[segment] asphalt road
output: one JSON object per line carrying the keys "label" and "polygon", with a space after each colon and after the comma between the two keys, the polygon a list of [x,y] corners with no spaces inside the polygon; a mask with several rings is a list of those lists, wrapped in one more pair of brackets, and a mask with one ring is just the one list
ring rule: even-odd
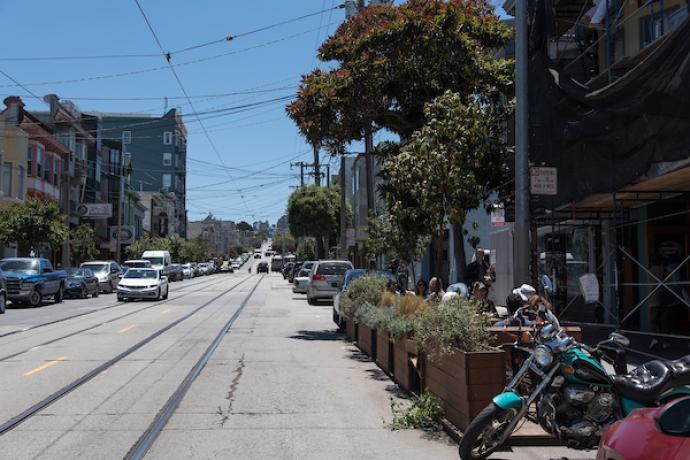
{"label": "asphalt road", "polygon": [[[278,275],[247,274],[246,266],[234,274],[220,274],[172,284],[169,301],[118,303],[112,294],[90,300],[71,300],[35,309],[10,309],[0,320],[0,425],[62,389],[70,390],[0,436],[0,459],[46,458],[124,458],[161,413],[190,372],[218,335],[217,348],[211,351],[209,360],[182,396],[147,453],[147,458],[336,459],[344,458],[456,459],[456,445],[443,434],[431,435],[416,430],[392,431],[386,426],[391,421],[390,398],[400,399],[394,384],[374,365],[366,360],[336,331],[331,321],[330,305],[308,306],[303,295],[293,295],[289,285]],[[593,458],[595,454],[559,448],[510,448],[491,457],[508,459]],[[72,389],[71,383],[106,364],[113,364]],[[228,332],[218,336],[228,323]]]}

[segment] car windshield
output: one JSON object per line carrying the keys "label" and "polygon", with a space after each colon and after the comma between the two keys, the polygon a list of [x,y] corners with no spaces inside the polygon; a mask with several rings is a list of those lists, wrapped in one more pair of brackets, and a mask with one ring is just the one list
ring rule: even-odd
{"label": "car windshield", "polygon": [[21,273],[34,274],[38,273],[39,266],[38,261],[32,260],[8,260],[0,263],[0,270],[8,272],[17,272]]}
{"label": "car windshield", "polygon": [[161,257],[147,257],[146,260],[150,261],[152,265],[163,265],[163,258]]}
{"label": "car windshield", "polygon": [[313,267],[314,263],[315,262],[305,262],[302,264],[302,268],[307,269],[311,269]]}
{"label": "car windshield", "polygon": [[83,264],[82,267],[87,267],[91,269],[92,271],[97,272],[103,272],[108,270],[108,264]]}
{"label": "car windshield", "polygon": [[129,269],[126,273],[123,278],[132,279],[157,279],[157,273],[155,270],[145,269]]}
{"label": "car windshield", "polygon": [[147,262],[139,261],[129,261],[125,263],[126,266],[130,268],[147,268],[145,267],[149,264]]}
{"label": "car windshield", "polygon": [[344,275],[346,271],[352,268],[350,264],[345,262],[327,262],[318,264],[317,273],[321,275]]}
{"label": "car windshield", "polygon": [[69,277],[73,278],[78,277],[84,277],[85,275],[84,269],[78,268],[66,268],[65,270],[68,276]]}

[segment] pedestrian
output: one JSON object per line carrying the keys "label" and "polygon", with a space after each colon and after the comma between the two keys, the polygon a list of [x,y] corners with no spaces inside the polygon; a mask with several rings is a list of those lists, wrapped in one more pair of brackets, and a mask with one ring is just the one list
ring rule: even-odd
{"label": "pedestrian", "polygon": [[428,287],[427,283],[424,279],[420,278],[417,282],[415,292],[416,295],[421,297],[426,298],[428,291]]}
{"label": "pedestrian", "polygon": [[479,282],[491,284],[495,279],[495,271],[491,269],[491,266],[489,262],[485,257],[485,253],[483,247],[477,247],[475,251],[474,261],[467,265],[465,273],[465,281],[468,286],[473,286],[475,282]]}
{"label": "pedestrian", "polygon": [[436,277],[432,277],[429,283],[429,293],[426,300],[432,302],[440,302],[442,299],[445,293],[442,286],[442,282],[440,278]]}

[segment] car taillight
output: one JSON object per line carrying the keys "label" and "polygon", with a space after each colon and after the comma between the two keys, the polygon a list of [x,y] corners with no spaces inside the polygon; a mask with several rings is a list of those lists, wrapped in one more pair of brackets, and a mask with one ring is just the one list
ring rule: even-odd
{"label": "car taillight", "polygon": [[323,281],[327,278],[323,275],[319,274],[315,274],[313,275],[312,276],[312,281]]}

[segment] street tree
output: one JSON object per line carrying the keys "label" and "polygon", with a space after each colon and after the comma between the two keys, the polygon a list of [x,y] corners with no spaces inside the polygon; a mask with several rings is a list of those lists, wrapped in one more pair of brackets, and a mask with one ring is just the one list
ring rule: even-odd
{"label": "street tree", "polygon": [[295,237],[314,237],[317,242],[317,257],[324,257],[324,239],[330,240],[338,237],[340,228],[339,227],[340,199],[338,187],[329,188],[310,185],[295,190],[288,199],[287,211],[290,233]]}
{"label": "street tree", "polygon": [[296,260],[302,261],[306,261],[315,260],[316,258],[315,243],[313,238],[306,238],[300,242],[295,251],[295,256]]}
{"label": "street tree", "polygon": [[[477,99],[468,99],[454,92],[448,91],[425,107],[425,117],[427,121],[421,129],[413,134],[409,142],[403,146],[399,154],[387,160],[384,173],[385,182],[382,187],[392,222],[398,232],[419,238],[425,236],[437,235],[442,240],[447,220],[462,227],[467,211],[486,205],[491,193],[504,184],[507,177],[507,160],[510,149],[505,139],[504,128],[512,109],[510,104],[489,104]],[[441,258],[440,253],[436,260],[440,264]]]}
{"label": "street tree", "polygon": [[250,231],[250,232],[254,230],[252,225],[246,222],[247,221],[242,221],[237,224],[237,229],[241,231]]}
{"label": "street tree", "polygon": [[[449,89],[467,99],[475,98],[498,102],[512,83],[512,61],[496,58],[496,49],[507,43],[511,32],[493,12],[493,8],[483,1],[451,0],[409,0],[399,5],[385,5],[365,8],[347,20],[320,47],[318,54],[320,61],[335,63],[331,71],[316,70],[303,77],[296,98],[285,110],[311,145],[324,145],[336,152],[342,151],[346,143],[361,139],[367,131],[382,129],[398,134],[403,143],[424,125],[424,106]],[[387,144],[386,154],[395,154],[397,144]]]}
{"label": "street tree", "polygon": [[41,245],[46,244],[53,250],[58,249],[68,236],[68,229],[64,222],[66,217],[60,212],[59,205],[55,201],[28,197],[24,203],[15,203],[6,208],[0,209],[0,241],[6,246],[16,243],[19,255],[28,256],[32,249],[38,254],[41,249]]}
{"label": "street tree", "polygon": [[72,265],[77,266],[82,262],[93,260],[98,256],[99,252],[96,246],[94,228],[90,225],[85,223],[71,230],[70,231],[69,243],[70,247],[70,256]]}

